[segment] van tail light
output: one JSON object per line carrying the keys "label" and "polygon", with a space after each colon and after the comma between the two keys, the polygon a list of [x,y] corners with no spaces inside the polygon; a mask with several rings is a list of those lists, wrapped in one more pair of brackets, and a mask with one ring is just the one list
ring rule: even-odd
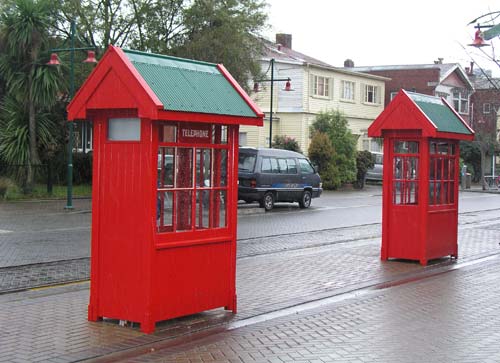
{"label": "van tail light", "polygon": [[253,180],[250,180],[250,186],[251,188],[255,188],[257,187],[257,183],[255,179],[251,179]]}

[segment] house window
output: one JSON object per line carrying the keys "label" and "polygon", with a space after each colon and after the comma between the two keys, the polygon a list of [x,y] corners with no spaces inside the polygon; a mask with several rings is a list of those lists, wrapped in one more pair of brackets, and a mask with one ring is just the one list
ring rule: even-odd
{"label": "house window", "polygon": [[328,97],[330,96],[330,92],[329,85],[330,79],[326,77],[318,76],[313,76],[313,95],[316,96]]}
{"label": "house window", "polygon": [[396,96],[399,92],[398,91],[394,91],[390,93],[390,100],[392,101]]}
{"label": "house window", "polygon": [[349,100],[354,101],[355,97],[355,83],[350,81],[342,81],[342,93],[341,98],[345,100]]}
{"label": "house window", "polygon": [[490,103],[484,103],[483,106],[483,113],[485,114],[489,114],[491,111],[491,107]]}
{"label": "house window", "polygon": [[453,101],[454,107],[457,112],[461,114],[468,114],[469,112],[469,102],[468,95],[464,92],[455,91],[454,93],[453,91]]}
{"label": "house window", "polygon": [[246,146],[247,144],[247,132],[240,132],[239,135],[239,146]]}
{"label": "house window", "polygon": [[378,86],[370,85],[365,85],[365,89],[364,100],[365,103],[377,104],[380,103],[380,91]]}

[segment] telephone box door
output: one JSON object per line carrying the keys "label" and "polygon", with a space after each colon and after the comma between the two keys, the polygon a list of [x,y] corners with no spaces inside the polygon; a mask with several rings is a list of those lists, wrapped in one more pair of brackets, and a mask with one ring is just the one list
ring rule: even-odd
{"label": "telephone box door", "polygon": [[382,260],[391,257],[417,259],[419,258],[420,239],[419,228],[421,220],[421,215],[419,207],[419,185],[421,169],[420,164],[420,141],[416,140],[394,139],[389,139],[389,164],[389,187],[390,195],[389,199],[388,218],[389,240],[382,249]]}

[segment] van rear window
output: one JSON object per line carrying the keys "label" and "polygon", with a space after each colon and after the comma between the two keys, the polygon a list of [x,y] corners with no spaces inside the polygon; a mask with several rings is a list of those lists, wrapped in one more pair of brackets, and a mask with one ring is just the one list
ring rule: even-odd
{"label": "van rear window", "polygon": [[238,162],[238,170],[240,171],[249,172],[253,172],[255,167],[256,155],[250,154],[241,154],[240,152]]}

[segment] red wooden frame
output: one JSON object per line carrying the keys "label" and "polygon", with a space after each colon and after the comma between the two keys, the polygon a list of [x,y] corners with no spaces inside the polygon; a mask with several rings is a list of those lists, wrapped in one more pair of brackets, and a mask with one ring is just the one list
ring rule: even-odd
{"label": "red wooden frame", "polygon": [[[458,171],[459,139],[470,140],[474,137],[473,132],[455,112],[460,121],[471,131],[471,135],[439,132],[435,126],[403,90],[370,126],[368,133],[370,137],[384,137],[383,204],[381,259],[386,261],[390,258],[416,260],[425,265],[431,260],[445,256],[458,257],[457,233],[458,217],[458,201],[459,169]],[[407,182],[395,178],[393,160],[403,156],[418,157],[418,175],[409,181],[417,187],[416,203],[402,204],[395,204],[393,198],[393,190],[399,182]],[[431,153],[430,144],[438,142],[444,142],[454,147],[454,155],[441,155],[441,159],[447,159],[449,168],[447,178],[439,181],[448,183],[448,193],[447,203],[433,204],[429,197],[434,193],[436,182],[430,180],[431,166],[436,155]],[[417,141],[419,145],[418,153],[404,155],[394,151],[394,143],[401,140],[406,141]]]}
{"label": "red wooden frame", "polygon": [[[255,117],[242,117],[238,116],[167,111],[121,50],[112,45],[68,106],[68,120],[91,118],[94,128],[91,253],[91,277],[88,319],[92,321],[108,318],[139,322],[142,332],[150,333],[154,331],[156,322],[220,307],[237,312],[236,287],[237,175],[239,124],[263,126],[263,114],[221,65],[219,68],[226,78],[255,113]],[[213,182],[209,188],[192,186],[192,194],[199,190],[209,190],[211,194],[222,190],[226,191],[226,225],[220,228],[192,229],[185,232],[164,232],[157,229],[157,191],[169,188],[158,188],[158,152],[160,147],[191,148],[193,154],[191,175],[196,176],[196,149],[227,150],[227,174],[225,187]],[[212,130],[214,124],[227,128],[227,144],[222,144],[216,135],[214,143],[204,138],[189,137],[170,143],[159,139],[160,128],[164,123],[198,125],[200,130]],[[140,118],[140,141],[108,141],[107,124],[111,117]],[[221,177],[220,163],[213,159],[211,173],[212,179]],[[196,224],[195,196],[191,200],[191,226]],[[212,205],[218,208],[217,199],[211,200]],[[212,217],[211,225],[217,224],[217,217]],[[177,173],[184,169],[176,168]]]}

